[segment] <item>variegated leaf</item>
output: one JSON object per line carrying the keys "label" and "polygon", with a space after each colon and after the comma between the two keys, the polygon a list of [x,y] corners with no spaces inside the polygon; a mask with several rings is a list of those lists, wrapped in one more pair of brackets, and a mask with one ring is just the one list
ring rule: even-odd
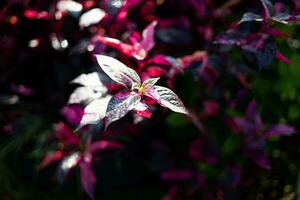
{"label": "variegated leaf", "polygon": [[160,98],[160,103],[162,106],[167,107],[172,110],[172,111],[189,115],[184,105],[177,95],[172,91],[169,89],[165,87],[159,86],[153,86],[155,91],[159,94]]}
{"label": "variegated leaf", "polygon": [[105,128],[106,128],[113,122],[123,117],[131,110],[140,102],[141,98],[137,93],[132,92],[130,93],[120,92],[111,98],[108,104],[106,112],[106,121]]}
{"label": "variegated leaf", "polygon": [[157,24],[157,21],[154,21],[148,25],[143,31],[142,35],[143,39],[141,43],[141,45],[146,52],[150,51],[154,46],[155,45],[154,36],[154,30]]}
{"label": "variegated leaf", "polygon": [[155,85],[160,78],[158,77],[156,78],[150,78],[146,80],[142,83],[142,87],[148,86],[152,86]]}
{"label": "variegated leaf", "polygon": [[[79,84],[84,86],[95,87],[105,87],[102,81],[101,80],[101,74],[97,72],[91,72],[93,73],[83,74],[82,74],[77,77],[70,82],[72,83]],[[106,89],[106,90],[108,89],[104,88],[102,89]]]}
{"label": "variegated leaf", "polygon": [[133,89],[136,85],[140,86],[141,85],[141,81],[139,76],[136,72],[136,71],[128,67],[116,59],[112,57],[101,55],[96,55],[97,61],[100,66],[102,69],[112,80],[125,86],[129,89]]}

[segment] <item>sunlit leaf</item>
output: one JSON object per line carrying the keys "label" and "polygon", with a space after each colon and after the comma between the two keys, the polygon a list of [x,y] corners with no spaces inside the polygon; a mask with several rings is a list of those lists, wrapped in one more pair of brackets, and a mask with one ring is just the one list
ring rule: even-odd
{"label": "sunlit leaf", "polygon": [[103,87],[95,88],[97,87],[79,87],[74,90],[74,91],[70,96],[69,101],[68,99],[68,104],[84,103],[86,104],[90,102],[103,96],[104,94],[104,89],[105,91],[106,93],[106,89],[101,88]]}
{"label": "sunlit leaf", "polygon": [[148,108],[149,107],[145,104],[141,102],[140,102],[135,106],[134,110],[138,115],[146,118],[150,118],[152,114]]}
{"label": "sunlit leaf", "polygon": [[98,8],[94,8],[82,14],[79,20],[79,26],[83,27],[87,27],[91,25],[99,23],[105,16],[107,14],[103,10]]}
{"label": "sunlit leaf", "polygon": [[108,56],[100,55],[96,55],[96,56],[98,63],[104,72],[113,80],[125,86],[129,89],[133,89],[136,85],[140,85],[141,83],[140,77],[138,75],[134,70],[128,67],[116,59]]}
{"label": "sunlit leaf", "polygon": [[160,78],[158,77],[156,78],[150,78],[144,81],[142,85],[142,87],[151,86],[155,85]]}
{"label": "sunlit leaf", "polygon": [[177,95],[172,91],[169,89],[165,87],[159,86],[153,86],[155,91],[159,94],[160,98],[160,104],[165,107],[167,107],[173,111],[185,114],[189,114],[188,113],[184,105]]}
{"label": "sunlit leaf", "polygon": [[112,96],[108,95],[102,98],[98,99],[97,99],[93,101],[85,107],[84,112],[84,114],[80,122],[80,125],[77,127],[80,128],[88,124],[96,124],[100,122],[100,120],[104,118],[106,113],[106,108],[107,110],[108,103]]}
{"label": "sunlit leaf", "polygon": [[66,175],[67,175],[70,169],[71,169],[77,165],[80,159],[80,154],[79,152],[75,152],[68,156],[63,159],[61,163],[59,168],[61,169],[65,176]]}
{"label": "sunlit leaf", "polygon": [[75,1],[71,0],[62,0],[57,3],[57,9],[61,11],[78,12],[80,12],[82,9],[83,8],[81,4]]}
{"label": "sunlit leaf", "polygon": [[137,94],[133,92],[130,93],[120,92],[119,93],[112,97],[109,102],[107,107],[106,114],[106,122],[105,126],[106,128],[113,122],[123,117],[139,103],[141,99],[141,97]]}

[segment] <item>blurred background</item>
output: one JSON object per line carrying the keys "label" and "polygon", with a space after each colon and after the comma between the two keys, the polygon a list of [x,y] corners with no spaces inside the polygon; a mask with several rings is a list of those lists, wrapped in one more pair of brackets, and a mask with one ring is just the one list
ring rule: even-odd
{"label": "blurred background", "polygon": [[[288,24],[274,22],[267,18],[261,1],[257,0],[94,0],[0,0],[0,199],[6,200],[57,199],[99,199],[106,200],[119,199],[130,200],[143,199],[147,200],[228,199],[279,199],[286,200],[299,199],[300,187],[300,150],[298,133],[300,117],[300,54],[299,26],[297,22]],[[114,94],[122,89],[118,85],[109,80],[100,69],[93,54],[103,54],[115,57],[134,69],[143,77],[161,77],[158,84],[173,89],[193,115],[192,119],[152,103],[150,107],[152,118],[142,118],[131,112],[104,131],[102,122],[86,126],[74,132],[84,112],[84,108],[92,99],[100,97],[97,88],[89,89],[70,82],[80,75],[96,72],[101,76],[108,94]],[[122,144],[121,148],[105,148],[92,153],[92,164],[87,167],[80,161],[74,162],[74,157],[84,159],[88,140]],[[300,14],[300,1],[271,1],[277,15],[288,12],[292,16]],[[252,12],[265,17],[263,21],[237,23],[245,12]],[[142,59],[139,45],[153,36],[154,48],[142,49]],[[148,26],[154,21],[158,22],[152,34]],[[114,42],[107,38],[115,38]]]}

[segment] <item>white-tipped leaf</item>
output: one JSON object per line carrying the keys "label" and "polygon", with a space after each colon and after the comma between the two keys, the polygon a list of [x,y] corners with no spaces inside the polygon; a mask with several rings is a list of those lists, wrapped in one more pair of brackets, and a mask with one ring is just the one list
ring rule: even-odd
{"label": "white-tipped leaf", "polygon": [[159,102],[162,106],[167,107],[173,111],[176,112],[189,115],[184,105],[177,95],[172,91],[169,89],[165,87],[159,86],[153,86],[154,90],[159,94],[160,98],[160,102]]}
{"label": "white-tipped leaf", "polygon": [[105,126],[106,128],[113,122],[123,117],[139,103],[141,99],[141,97],[137,94],[133,92],[129,93],[119,92],[119,93],[112,97],[109,102],[107,107],[106,114],[106,122]]}
{"label": "white-tipped leaf", "polygon": [[142,87],[148,86],[152,86],[155,85],[160,78],[158,77],[156,78],[150,78],[144,81],[142,85]]}
{"label": "white-tipped leaf", "polygon": [[262,3],[265,11],[265,15],[267,15],[264,17],[269,18],[275,16],[276,12],[274,5],[268,0],[261,0]]}
{"label": "white-tipped leaf", "polygon": [[243,22],[256,21],[263,21],[263,18],[261,16],[251,12],[247,12],[246,14],[245,12],[242,18],[239,22],[239,24]]}
{"label": "white-tipped leaf", "polygon": [[136,85],[140,86],[141,82],[140,78],[136,71],[128,67],[116,59],[112,57],[101,55],[96,55],[97,61],[100,66],[102,69],[112,80],[125,86],[129,89],[133,89]]}
{"label": "white-tipped leaf", "polygon": [[100,120],[104,118],[106,113],[106,108],[107,110],[108,103],[112,96],[108,95],[103,98],[98,99],[93,101],[85,107],[84,114],[77,129],[78,129],[88,124],[96,124],[100,122]]}

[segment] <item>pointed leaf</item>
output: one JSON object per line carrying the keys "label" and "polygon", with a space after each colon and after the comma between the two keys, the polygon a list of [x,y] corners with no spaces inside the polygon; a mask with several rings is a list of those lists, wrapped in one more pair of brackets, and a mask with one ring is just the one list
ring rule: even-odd
{"label": "pointed leaf", "polygon": [[95,152],[104,150],[109,149],[117,149],[122,147],[122,145],[120,143],[112,141],[108,141],[102,140],[104,141],[97,141],[95,142],[90,145],[89,144],[88,151],[91,153],[95,153]]}
{"label": "pointed leaf", "polygon": [[284,24],[288,24],[288,21],[292,16],[285,12],[281,13],[271,18],[273,19],[273,20]]}
{"label": "pointed leaf", "polygon": [[244,15],[243,15],[241,20],[238,22],[239,24],[244,22],[255,21],[263,21],[263,18],[261,16],[251,12],[246,12],[248,13],[244,13]]}
{"label": "pointed leaf", "polygon": [[100,55],[96,55],[96,56],[98,63],[104,72],[113,80],[125,86],[129,89],[133,89],[136,85],[140,86],[141,82],[140,78],[136,72],[132,69],[128,67],[116,59],[108,56]]}
{"label": "pointed leaf", "polygon": [[160,78],[158,77],[156,78],[150,78],[144,81],[142,85],[142,87],[151,86],[155,85]]}
{"label": "pointed leaf", "polygon": [[129,93],[125,92],[120,92],[111,98],[108,104],[106,112],[106,123],[105,127],[107,128],[111,123],[123,117],[139,103],[141,99],[141,97],[137,94],[133,92]]}
{"label": "pointed leaf", "polygon": [[100,120],[104,118],[106,113],[106,108],[107,110],[108,103],[112,96],[108,95],[103,98],[98,99],[93,101],[85,108],[83,117],[82,118],[80,122],[80,124],[78,128],[80,128],[88,124],[96,124],[100,122]]}
{"label": "pointed leaf", "polygon": [[275,8],[272,3],[268,0],[261,0],[262,3],[265,11],[265,16],[266,18],[270,18],[274,16],[276,12]]}
{"label": "pointed leaf", "polygon": [[249,127],[253,130],[250,130],[255,132],[253,133],[258,133],[262,131],[263,127],[263,124],[261,119],[257,111],[257,108],[255,100],[253,100],[248,104],[246,112],[246,119],[251,127]]}
{"label": "pointed leaf", "polygon": [[51,152],[47,152],[43,159],[39,165],[39,169],[43,168],[49,165],[62,159],[65,154],[63,151],[58,150],[58,151]]}
{"label": "pointed leaf", "polygon": [[142,48],[147,52],[151,50],[154,46],[155,45],[154,36],[154,31],[156,24],[157,26],[157,21],[154,21],[148,25],[143,31],[142,35],[143,39],[141,43]]}
{"label": "pointed leaf", "polygon": [[184,105],[177,95],[172,91],[169,89],[165,87],[159,86],[153,86],[154,90],[159,94],[160,98],[160,104],[165,107],[167,107],[173,111],[176,112],[186,114],[188,115],[188,113]]}
{"label": "pointed leaf", "polygon": [[79,167],[80,165],[80,173],[81,183],[84,190],[88,195],[91,199],[94,199],[94,191],[95,185],[97,180],[93,170],[92,167],[92,162],[89,158],[88,160],[84,160],[80,162]]}
{"label": "pointed leaf", "polygon": [[263,133],[262,138],[263,139],[275,136],[289,136],[295,133],[296,131],[293,127],[283,124],[278,124],[270,126],[270,128],[269,128]]}
{"label": "pointed leaf", "polygon": [[100,78],[101,76],[101,74],[97,72],[92,72],[94,73],[82,74],[80,75],[71,81],[71,83],[79,84],[84,86],[95,87],[105,87]]}

